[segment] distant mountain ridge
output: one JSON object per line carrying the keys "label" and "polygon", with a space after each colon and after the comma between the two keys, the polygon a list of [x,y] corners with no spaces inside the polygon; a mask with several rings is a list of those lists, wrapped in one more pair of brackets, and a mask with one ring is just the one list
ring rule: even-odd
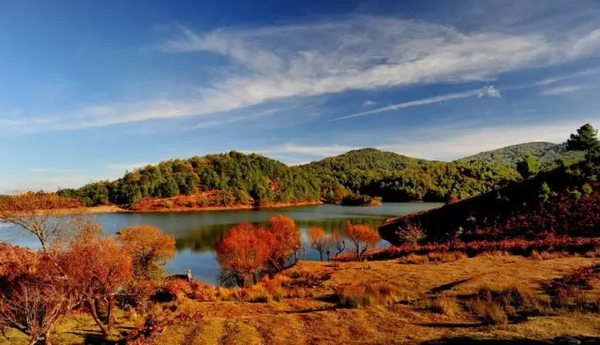
{"label": "distant mountain ridge", "polygon": [[128,173],[116,181],[102,181],[89,184],[78,189],[61,189],[60,194],[83,199],[89,206],[106,204],[133,205],[152,199],[174,198],[180,195],[195,196],[193,202],[185,201],[191,207],[226,206],[234,204],[267,205],[271,203],[294,203],[318,200],[339,203],[347,197],[361,201],[362,196],[379,197],[386,201],[428,201],[443,202],[461,200],[488,192],[521,178],[515,169],[516,161],[525,154],[531,154],[548,167],[558,159],[574,161],[582,157],[581,153],[567,152],[565,145],[540,142],[535,142],[510,146],[477,154],[451,162],[425,160],[371,148],[358,149],[336,156],[297,166],[288,166],[280,162],[261,155],[234,152],[166,161],[153,166],[147,166]]}
{"label": "distant mountain ridge", "polygon": [[583,152],[567,151],[566,144],[558,144],[546,142],[528,142],[509,146],[489,151],[480,152],[474,155],[456,160],[458,162],[468,163],[477,162],[493,163],[515,168],[520,157],[529,154],[533,156],[545,166],[549,165],[560,159],[567,161],[577,161],[583,159]]}
{"label": "distant mountain ridge", "polygon": [[510,181],[517,180],[519,176],[514,169],[490,163],[475,162],[471,163],[431,161],[415,158],[371,148],[350,151],[341,155],[299,166],[310,175],[315,176],[320,183],[323,199],[329,202],[337,202],[350,193],[357,193],[381,198],[385,201],[447,201],[451,199],[463,199],[489,191]]}

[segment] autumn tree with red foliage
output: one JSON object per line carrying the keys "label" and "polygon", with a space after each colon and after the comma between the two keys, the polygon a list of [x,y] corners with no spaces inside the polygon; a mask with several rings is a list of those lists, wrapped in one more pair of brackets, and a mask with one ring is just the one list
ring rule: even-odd
{"label": "autumn tree with red foliage", "polygon": [[346,250],[346,242],[345,240],[340,233],[336,232],[332,233],[329,237],[330,246],[334,247],[336,249],[335,258],[337,258],[340,254]]}
{"label": "autumn tree with red foliage", "polygon": [[284,267],[286,262],[296,255],[302,244],[301,237],[301,233],[295,222],[292,218],[281,215],[269,219],[269,226],[267,230],[272,234],[272,238],[270,240],[266,235],[265,237],[271,245],[271,254],[269,259],[275,270],[280,272]]}
{"label": "autumn tree with red foliage", "polygon": [[[115,238],[97,238],[91,237],[83,241],[74,242],[69,249],[61,255],[58,261],[60,266],[65,270],[70,283],[76,286],[86,307],[103,334],[106,336],[110,335],[114,317],[113,313],[115,305],[115,295],[124,289],[133,279],[133,260],[119,244]],[[106,310],[106,320],[102,320],[99,311],[103,305],[103,301],[107,301]]]}
{"label": "autumn tree with red foliage", "polygon": [[354,250],[356,254],[357,261],[362,261],[367,250],[370,249],[375,248],[381,239],[379,234],[376,229],[368,225],[353,225],[349,220],[347,223],[346,232],[348,237],[354,246]]}
{"label": "autumn tree with red foliage", "polygon": [[76,306],[80,301],[79,295],[60,266],[54,260],[55,252],[36,253],[30,250],[3,244],[0,253],[0,327],[10,327],[20,331],[29,337],[30,344],[34,344],[43,338],[46,344],[51,344],[50,332],[55,323]]}
{"label": "autumn tree with red foliage", "polygon": [[64,232],[66,225],[62,220],[55,218],[62,210],[67,209],[82,207],[82,204],[76,200],[60,196],[54,193],[41,192],[29,192],[24,194],[0,198],[0,221],[19,226],[27,232],[37,237],[41,244],[43,252],[49,250],[50,242]]}
{"label": "autumn tree with red foliage", "polygon": [[311,245],[311,247],[315,249],[319,252],[320,256],[320,261],[323,261],[323,253],[328,250],[331,244],[329,238],[325,235],[325,231],[319,227],[311,227],[308,231],[308,235]]}
{"label": "autumn tree with red foliage", "polygon": [[175,256],[175,238],[172,236],[164,235],[161,229],[148,225],[141,225],[139,226],[134,226],[123,229],[119,232],[117,238],[122,244],[127,253],[132,257],[134,265],[134,270],[136,277],[144,279],[150,279],[154,280],[161,277],[163,272],[162,266]]}
{"label": "autumn tree with red foliage", "polygon": [[266,267],[272,252],[270,245],[272,241],[268,240],[273,236],[268,231],[261,227],[257,227],[250,223],[242,223],[236,225],[230,229],[222,240],[218,242],[216,247],[217,259],[223,270],[231,272],[245,279],[251,277],[255,284],[258,280],[258,273]]}

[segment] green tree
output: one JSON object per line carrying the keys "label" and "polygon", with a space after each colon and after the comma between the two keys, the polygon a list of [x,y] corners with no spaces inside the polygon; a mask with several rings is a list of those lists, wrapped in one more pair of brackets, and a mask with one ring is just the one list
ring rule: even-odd
{"label": "green tree", "polygon": [[597,137],[598,131],[589,123],[582,126],[577,130],[577,134],[571,134],[570,139],[567,140],[567,149],[570,151],[582,151],[586,152],[586,157],[589,163],[591,162],[593,155],[600,150],[600,141]]}
{"label": "green tree", "polygon": [[541,164],[534,156],[530,155],[525,155],[520,158],[516,165],[517,170],[523,179],[527,179],[531,177],[536,175],[540,170]]}
{"label": "green tree", "polygon": [[165,180],[160,186],[160,196],[163,197],[170,197],[177,196],[179,193],[179,187],[175,179],[171,177]]}
{"label": "green tree", "polygon": [[549,186],[545,181],[540,187],[539,192],[539,197],[542,202],[547,202],[549,199],[552,193],[552,192]]}

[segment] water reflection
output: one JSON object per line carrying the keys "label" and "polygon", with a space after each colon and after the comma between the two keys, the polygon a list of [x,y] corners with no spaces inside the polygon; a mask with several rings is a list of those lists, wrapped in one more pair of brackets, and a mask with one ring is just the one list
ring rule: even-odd
{"label": "water reflection", "polygon": [[[306,230],[313,226],[319,226],[329,233],[336,232],[345,233],[345,225],[347,220],[357,223],[368,224],[377,227],[388,218],[435,207],[440,205],[431,203],[387,203],[378,207],[345,207],[333,205],[325,205],[278,209],[211,212],[182,213],[108,214],[96,215],[97,220],[102,226],[105,232],[112,234],[127,226],[147,224],[161,228],[165,233],[176,237],[177,255],[167,266],[167,270],[174,274],[181,274],[186,272],[188,268],[192,270],[195,277],[213,285],[220,270],[213,251],[215,245],[233,225],[242,222],[250,222],[264,225],[270,217],[282,214],[295,219],[303,234],[303,240],[307,242]],[[1,227],[0,232],[0,240],[39,249],[39,244],[34,237],[24,235],[17,227]],[[307,246],[307,256],[309,260],[319,260],[319,255],[317,251]],[[384,241],[379,245],[385,245]]]}

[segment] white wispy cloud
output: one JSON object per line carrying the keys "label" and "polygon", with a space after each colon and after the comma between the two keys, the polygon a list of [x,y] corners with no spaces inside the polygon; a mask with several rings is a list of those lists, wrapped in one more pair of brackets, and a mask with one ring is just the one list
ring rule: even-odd
{"label": "white wispy cloud", "polygon": [[335,121],[374,114],[391,111],[417,106],[419,106],[437,103],[453,100],[471,97],[476,97],[480,98],[486,95],[492,97],[497,98],[501,97],[500,92],[492,86],[486,86],[486,87],[479,89],[460,92],[425,98],[423,99],[394,104],[389,106],[339,117],[329,121]]}
{"label": "white wispy cloud", "polygon": [[586,88],[590,87],[588,86],[576,85],[568,85],[564,86],[560,86],[548,89],[541,92],[540,93],[540,94],[545,95],[559,95],[563,94],[570,93]]}
{"label": "white wispy cloud", "polygon": [[552,84],[561,81],[565,80],[579,77],[589,75],[600,73],[600,68],[588,68],[590,69],[586,69],[572,73],[553,77],[544,79],[539,81],[534,84],[540,86]]}
{"label": "white wispy cloud", "polygon": [[600,123],[600,114],[586,118],[572,119],[562,121],[546,123],[519,123],[504,125],[487,126],[483,125],[459,124],[450,126],[414,128],[407,132],[399,132],[397,136],[404,138],[399,141],[381,142],[375,145],[363,145],[358,147],[335,144],[314,146],[308,145],[294,145],[290,144],[257,150],[266,154],[288,154],[289,159],[282,159],[287,163],[293,163],[303,157],[313,157],[317,159],[324,157],[341,154],[360,147],[372,147],[418,158],[438,160],[453,160],[481,152],[521,143],[533,141],[543,141],[557,143],[563,142],[583,123],[589,122],[595,124]]}
{"label": "white wispy cloud", "polygon": [[364,107],[369,107],[373,106],[377,104],[377,102],[370,100],[365,101],[362,105]]}
{"label": "white wispy cloud", "polygon": [[87,105],[66,111],[54,111],[48,115],[26,114],[3,124],[0,131],[5,133],[77,129],[151,120],[180,118],[227,112],[277,100],[338,93],[350,90],[372,90],[381,88],[436,83],[455,83],[490,80],[503,73],[528,68],[554,65],[597,54],[600,50],[600,29],[568,31],[561,35],[547,35],[542,31],[514,33],[510,32],[477,30],[463,31],[451,26],[422,21],[400,19],[389,17],[357,16],[345,20],[252,28],[228,28],[199,33],[189,28],[182,28],[179,36],[162,43],[159,48],[168,53],[210,52],[225,57],[229,63],[218,80],[209,85],[200,85],[195,96],[183,95],[179,98],[167,99],[155,97],[133,102],[117,102]]}

